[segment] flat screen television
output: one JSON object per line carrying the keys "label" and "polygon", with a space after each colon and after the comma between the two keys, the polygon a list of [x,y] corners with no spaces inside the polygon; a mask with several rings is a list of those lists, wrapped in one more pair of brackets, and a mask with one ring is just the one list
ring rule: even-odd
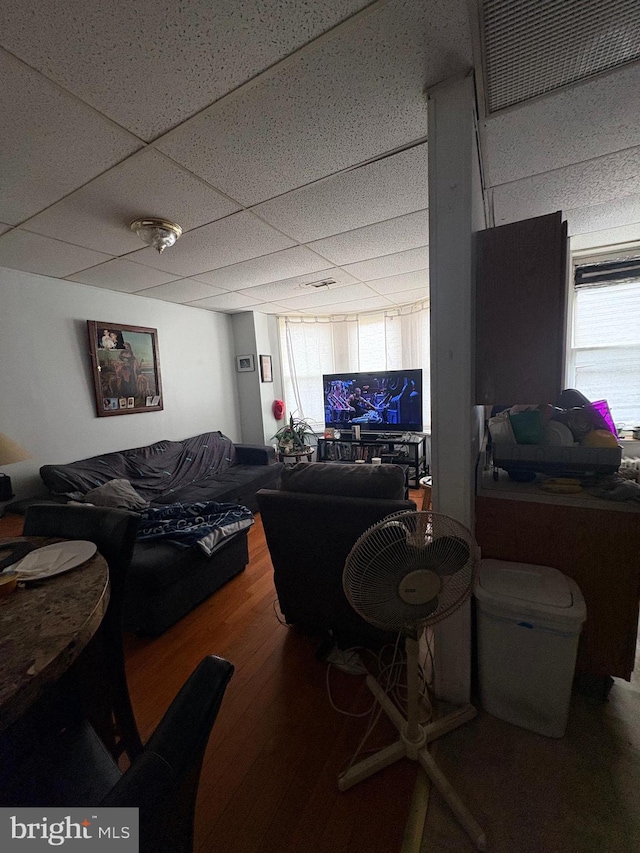
{"label": "flat screen television", "polygon": [[355,425],[360,425],[362,431],[381,433],[421,432],[423,427],[422,412],[422,369],[413,369],[329,374],[323,375],[323,386],[325,417],[325,428],[350,429]]}

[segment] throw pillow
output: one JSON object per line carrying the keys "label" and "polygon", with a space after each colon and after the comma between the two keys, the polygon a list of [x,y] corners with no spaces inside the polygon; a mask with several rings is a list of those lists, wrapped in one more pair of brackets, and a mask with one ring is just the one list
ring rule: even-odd
{"label": "throw pillow", "polygon": [[114,479],[84,494],[84,502],[99,506],[137,510],[148,508],[149,504],[137,493],[128,480],[124,479]]}

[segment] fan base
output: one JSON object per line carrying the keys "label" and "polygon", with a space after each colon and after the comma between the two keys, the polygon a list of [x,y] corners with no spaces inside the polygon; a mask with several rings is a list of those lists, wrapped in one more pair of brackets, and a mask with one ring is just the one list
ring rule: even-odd
{"label": "fan base", "polygon": [[413,724],[404,717],[372,676],[368,676],[366,680],[370,690],[400,734],[399,740],[356,764],[339,776],[338,783],[339,790],[344,791],[400,759],[405,757],[418,761],[450,807],[478,850],[482,851],[486,850],[486,835],[462,802],[446,778],[439,769],[427,748],[428,743],[465,723],[476,716],[476,709],[470,704],[465,705],[448,715],[426,726]]}

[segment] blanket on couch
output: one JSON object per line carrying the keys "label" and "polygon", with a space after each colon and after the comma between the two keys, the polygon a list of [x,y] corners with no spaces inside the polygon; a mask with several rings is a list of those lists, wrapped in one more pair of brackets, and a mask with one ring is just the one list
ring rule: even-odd
{"label": "blanket on couch", "polygon": [[148,509],[141,513],[141,522],[136,536],[141,542],[161,539],[182,548],[189,548],[196,545],[209,557],[229,537],[253,525],[254,519],[252,512],[246,507],[232,504],[211,501],[186,504],[179,503]]}

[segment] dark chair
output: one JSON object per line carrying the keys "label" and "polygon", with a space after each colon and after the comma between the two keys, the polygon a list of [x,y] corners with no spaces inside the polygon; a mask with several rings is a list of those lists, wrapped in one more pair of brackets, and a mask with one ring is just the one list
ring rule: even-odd
{"label": "dark chair", "polygon": [[415,503],[405,499],[405,470],[400,466],[388,464],[298,463],[283,470],[280,490],[259,490],[256,495],[274,571],[274,580],[282,614],[288,623],[324,638],[330,634],[341,649],[353,646],[378,647],[393,638],[363,620],[351,607],[343,591],[342,575],[347,555],[358,538],[370,527],[392,513],[417,509]]}
{"label": "dark chair", "polygon": [[[84,720],[70,726],[55,737],[48,736],[31,745],[30,753],[14,765],[10,776],[0,788],[0,805],[65,807],[84,806],[139,807],[140,853],[192,853],[196,798],[202,764],[209,737],[234,668],[227,660],[210,655],[202,660],[176,696],[140,755],[127,771],[122,773],[90,725]],[[0,767],[0,779],[6,772]]]}
{"label": "dark chair", "polygon": [[122,621],[127,575],[132,556],[139,519],[137,514],[125,510],[92,506],[45,504],[33,504],[27,509],[24,526],[24,535],[53,537],[94,542],[108,564],[110,583],[110,599],[104,618],[98,631],[65,676],[57,693],[63,691],[81,705],[81,716],[87,717],[115,759],[125,751],[131,761],[143,750],[131,704],[127,684],[123,644]]}

